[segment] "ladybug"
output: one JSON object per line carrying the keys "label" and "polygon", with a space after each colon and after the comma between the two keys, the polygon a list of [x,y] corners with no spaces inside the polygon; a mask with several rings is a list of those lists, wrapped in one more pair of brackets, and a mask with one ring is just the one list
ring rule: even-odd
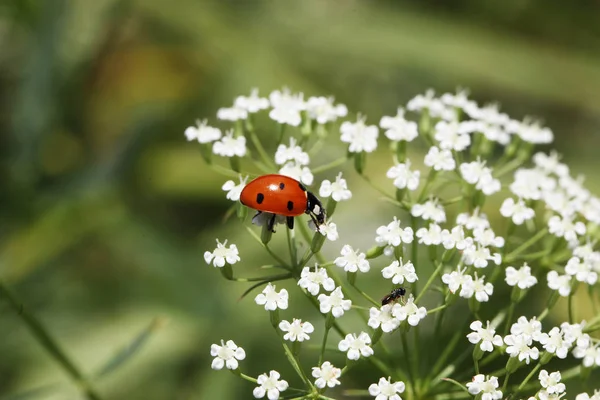
{"label": "ladybug", "polygon": [[381,300],[382,306],[383,306],[397,300],[402,297],[406,294],[406,289],[402,287],[399,287],[394,289],[387,295]]}
{"label": "ladybug", "polygon": [[281,215],[286,217],[287,226],[293,230],[294,218],[304,213],[308,214],[317,227],[325,222],[325,211],[319,199],[313,194],[300,182],[290,177],[277,174],[267,174],[259,177],[253,180],[245,186],[240,195],[240,202],[244,205],[258,211],[257,216],[264,212],[273,214],[268,223],[268,228],[274,233],[275,215]]}

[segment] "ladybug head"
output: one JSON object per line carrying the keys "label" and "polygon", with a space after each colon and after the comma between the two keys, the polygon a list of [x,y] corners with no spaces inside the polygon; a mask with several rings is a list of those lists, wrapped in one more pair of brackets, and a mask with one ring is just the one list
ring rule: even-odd
{"label": "ladybug head", "polygon": [[319,199],[313,194],[309,191],[307,191],[307,206],[306,213],[310,215],[314,220],[315,218],[318,225],[325,223],[326,217],[325,209],[323,207]]}

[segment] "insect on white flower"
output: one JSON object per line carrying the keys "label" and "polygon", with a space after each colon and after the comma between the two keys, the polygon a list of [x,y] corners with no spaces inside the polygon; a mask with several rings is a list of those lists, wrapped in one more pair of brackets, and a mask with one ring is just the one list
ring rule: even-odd
{"label": "insect on white flower", "polygon": [[392,315],[392,308],[400,305],[396,303],[394,304],[389,304],[383,305],[380,309],[375,307],[370,307],[370,316],[368,321],[368,325],[374,329],[381,327],[382,331],[387,333],[391,332],[397,328],[400,324],[400,320]]}
{"label": "insect on white flower", "polygon": [[283,289],[279,292],[275,291],[276,287],[269,282],[262,293],[258,294],[255,298],[256,304],[264,306],[265,310],[269,311],[273,311],[277,309],[288,309],[288,293],[286,289]]}
{"label": "insect on white flower", "polygon": [[366,332],[361,332],[358,336],[355,334],[347,334],[345,338],[340,341],[338,345],[338,349],[343,352],[347,352],[347,358],[350,360],[357,360],[361,357],[368,357],[373,355],[373,350],[370,346],[371,342],[371,338],[369,336]]}
{"label": "insect on white flower", "polygon": [[405,392],[405,385],[402,381],[396,382],[391,382],[391,378],[389,377],[386,379],[381,377],[378,382],[370,385],[368,389],[370,395],[375,397],[375,400],[401,400],[401,397],[397,394]]}
{"label": "insect on white flower", "polygon": [[294,342],[295,341],[301,342],[310,339],[309,335],[314,331],[314,327],[311,323],[307,321],[303,322],[302,320],[294,318],[291,323],[286,320],[282,320],[279,324],[279,328],[282,332],[286,332],[283,337],[285,341],[286,340]]}
{"label": "insect on white flower", "polygon": [[410,295],[405,305],[401,305],[395,304],[399,307],[392,307],[392,315],[397,318],[401,321],[406,320],[412,326],[417,326],[419,322],[427,316],[427,311],[425,307],[419,307],[414,303],[414,299],[412,295]]}
{"label": "insect on white flower", "polygon": [[222,244],[217,238],[217,248],[213,252],[207,251],[204,254],[204,258],[207,264],[211,264],[211,261],[214,267],[224,267],[226,263],[232,265],[241,260],[240,259],[237,247],[235,244],[231,244],[228,249],[227,244],[227,239]]}
{"label": "insect on white flower", "polygon": [[211,346],[211,356],[215,357],[212,362],[211,367],[212,369],[219,370],[225,367],[233,370],[238,368],[238,360],[243,360],[246,355],[244,349],[237,346],[232,340],[228,340],[225,344],[221,339],[221,345],[213,344]]}
{"label": "insect on white flower", "polygon": [[320,389],[327,387],[333,387],[342,383],[338,379],[341,375],[341,369],[333,366],[329,361],[325,361],[320,367],[312,367],[312,376],[316,378],[315,382],[315,386]]}
{"label": "insect on white flower", "polygon": [[257,381],[258,386],[253,391],[253,396],[256,398],[262,398],[266,395],[269,400],[275,400],[279,399],[280,393],[284,391],[289,387],[288,383],[284,380],[280,380],[280,373],[272,369],[269,374],[264,373],[258,376]]}

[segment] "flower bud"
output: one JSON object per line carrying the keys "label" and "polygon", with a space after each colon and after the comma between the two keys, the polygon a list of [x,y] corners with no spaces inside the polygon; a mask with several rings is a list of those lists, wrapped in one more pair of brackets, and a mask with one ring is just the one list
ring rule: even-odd
{"label": "flower bud", "polygon": [[366,257],[367,259],[371,259],[376,258],[382,255],[384,252],[385,247],[383,246],[374,246],[366,252]]}
{"label": "flower bud", "polygon": [[521,366],[521,362],[518,359],[518,357],[510,357],[508,361],[507,360],[506,369],[508,374],[512,374],[514,372]]}
{"label": "flower bud", "polygon": [[267,244],[269,243],[272,237],[272,233],[274,233],[269,229],[268,225],[270,224],[265,224],[262,226],[261,235],[261,242],[266,245]]}
{"label": "flower bud", "polygon": [[366,153],[363,151],[354,154],[354,166],[356,171],[360,174],[363,174],[366,163]]}

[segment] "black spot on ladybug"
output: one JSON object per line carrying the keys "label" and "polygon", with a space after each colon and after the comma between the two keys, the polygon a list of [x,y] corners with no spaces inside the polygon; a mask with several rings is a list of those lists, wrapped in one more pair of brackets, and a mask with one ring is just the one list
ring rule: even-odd
{"label": "black spot on ladybug", "polygon": [[302,183],[298,182],[299,186],[302,191],[306,191],[306,188]]}
{"label": "black spot on ladybug", "polygon": [[283,190],[285,186],[285,185],[282,181],[279,185],[280,190]]}
{"label": "black spot on ladybug", "polygon": [[262,193],[258,193],[256,199],[257,203],[260,204],[264,201],[264,194]]}
{"label": "black spot on ladybug", "polygon": [[292,211],[294,207],[294,203],[292,201],[288,201],[287,205],[287,209],[290,211]]}

